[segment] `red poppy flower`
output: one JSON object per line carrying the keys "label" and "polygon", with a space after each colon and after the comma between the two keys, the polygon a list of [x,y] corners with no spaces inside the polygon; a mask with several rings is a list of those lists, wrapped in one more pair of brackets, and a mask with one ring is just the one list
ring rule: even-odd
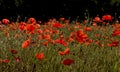
{"label": "red poppy flower", "polygon": [[87,31],[91,31],[92,30],[91,27],[84,27],[84,30]]}
{"label": "red poppy flower", "polygon": [[117,41],[113,41],[112,43],[108,44],[107,45],[107,46],[111,46],[114,47],[118,46],[119,42]]}
{"label": "red poppy flower", "polygon": [[21,22],[19,25],[19,29],[21,30],[25,30],[26,23],[25,22]]}
{"label": "red poppy flower", "polygon": [[112,21],[112,16],[110,15],[104,15],[103,17],[102,15],[102,20],[105,21]]}
{"label": "red poppy flower", "polygon": [[36,29],[36,26],[32,24],[28,24],[27,26],[26,24],[26,31],[33,34],[35,29]]}
{"label": "red poppy flower", "polygon": [[112,34],[110,35],[115,36],[120,36],[120,30],[114,30]]}
{"label": "red poppy flower", "polygon": [[11,22],[7,19],[3,19],[2,22],[5,24],[9,24]]}
{"label": "red poppy flower", "polygon": [[10,61],[8,59],[4,59],[3,61],[2,59],[2,62],[7,63]]}
{"label": "red poppy flower", "polygon": [[76,40],[80,43],[86,42],[85,41],[88,37],[89,36],[82,31],[84,30],[78,30],[76,33]]}
{"label": "red poppy flower", "polygon": [[46,41],[42,43],[44,46],[48,46],[48,41]]}
{"label": "red poppy flower", "polygon": [[56,39],[55,42],[59,44],[61,44],[65,46],[69,46],[67,45],[69,44],[62,39]]}
{"label": "red poppy flower", "polygon": [[64,52],[65,54],[69,54],[70,52],[70,48],[66,48]]}
{"label": "red poppy flower", "polygon": [[66,19],[63,17],[61,17],[60,20],[63,21]]}
{"label": "red poppy flower", "polygon": [[42,34],[44,32],[40,29],[39,29],[36,31],[40,34]]}
{"label": "red poppy flower", "polygon": [[65,65],[70,65],[74,63],[74,60],[70,59],[66,59],[61,63]]}
{"label": "red poppy flower", "polygon": [[20,57],[17,57],[15,58],[16,62],[20,62]]}
{"label": "red poppy flower", "polygon": [[92,20],[95,22],[101,22],[101,21],[100,17],[96,17]]}
{"label": "red poppy flower", "polygon": [[44,58],[44,53],[38,53],[35,55],[38,60],[40,60]]}
{"label": "red poppy flower", "polygon": [[65,23],[69,23],[69,20],[65,20]]}
{"label": "red poppy flower", "polygon": [[61,55],[66,55],[70,53],[70,49],[68,48],[67,47],[64,51],[64,52],[61,51],[57,52]]}
{"label": "red poppy flower", "polygon": [[43,34],[42,38],[48,40],[52,39],[51,38],[50,34]]}
{"label": "red poppy flower", "polygon": [[22,43],[22,48],[27,48],[30,44],[30,39],[27,40]]}
{"label": "red poppy flower", "polygon": [[30,23],[36,23],[36,19],[34,18],[29,18],[28,21]]}
{"label": "red poppy flower", "polygon": [[87,46],[89,45],[94,41],[92,39],[87,39],[85,42],[86,47]]}
{"label": "red poppy flower", "polygon": [[53,23],[53,27],[58,28],[62,28],[63,25],[59,23],[55,23],[54,25]]}

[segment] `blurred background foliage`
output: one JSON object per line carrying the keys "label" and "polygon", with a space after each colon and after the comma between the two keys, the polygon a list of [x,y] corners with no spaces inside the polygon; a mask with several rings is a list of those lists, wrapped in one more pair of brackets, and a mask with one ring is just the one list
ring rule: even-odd
{"label": "blurred background foliage", "polygon": [[83,15],[89,14],[90,17],[93,17],[98,15],[101,16],[108,13],[109,14],[113,15],[114,16],[119,17],[120,13],[120,0],[38,0],[40,1],[36,0],[0,0],[0,19],[5,18],[10,18],[14,19],[19,16],[22,18],[27,17],[34,17],[38,19],[42,18],[42,19],[54,17],[59,17],[63,16],[66,17],[70,17],[70,16],[74,18],[74,17],[79,16],[82,18],[83,17],[85,16]]}

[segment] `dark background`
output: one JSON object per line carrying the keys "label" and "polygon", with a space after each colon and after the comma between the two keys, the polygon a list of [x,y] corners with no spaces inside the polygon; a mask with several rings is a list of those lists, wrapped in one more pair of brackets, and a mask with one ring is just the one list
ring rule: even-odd
{"label": "dark background", "polygon": [[14,21],[16,21],[17,17],[20,16],[20,20],[25,20],[25,18],[33,17],[37,19],[37,20],[41,20],[45,21],[50,18],[58,18],[63,17],[67,18],[72,17],[70,18],[74,19],[79,16],[80,19],[84,19],[86,15],[90,17],[93,17],[98,15],[101,16],[105,14],[112,14],[110,15],[117,17],[115,18],[119,18],[120,14],[120,0],[0,0],[0,20],[4,18],[8,18]]}

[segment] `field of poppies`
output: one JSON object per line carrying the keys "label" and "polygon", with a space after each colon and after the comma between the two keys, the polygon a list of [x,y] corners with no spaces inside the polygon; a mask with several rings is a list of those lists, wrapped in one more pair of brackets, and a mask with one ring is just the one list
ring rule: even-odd
{"label": "field of poppies", "polygon": [[119,72],[120,70],[120,26],[119,21],[115,20],[111,15],[105,15],[100,18],[98,16],[92,19],[89,19],[89,18],[85,20],[80,22],[78,21],[77,20],[71,23],[69,19],[61,18],[58,20],[54,18],[53,19],[49,19],[48,22],[43,23],[40,21],[36,21],[36,19],[34,18],[30,18],[25,22],[11,22],[10,20],[6,19],[1,20],[0,25],[0,72]]}

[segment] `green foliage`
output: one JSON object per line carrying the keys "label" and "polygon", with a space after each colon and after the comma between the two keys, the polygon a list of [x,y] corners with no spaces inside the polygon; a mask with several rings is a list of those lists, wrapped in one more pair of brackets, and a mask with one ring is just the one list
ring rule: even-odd
{"label": "green foliage", "polygon": [[111,0],[111,4],[113,4],[117,2],[118,3],[120,3],[120,0]]}
{"label": "green foliage", "polygon": [[15,4],[17,8],[18,7],[22,5],[24,1],[22,0],[15,0]]}

